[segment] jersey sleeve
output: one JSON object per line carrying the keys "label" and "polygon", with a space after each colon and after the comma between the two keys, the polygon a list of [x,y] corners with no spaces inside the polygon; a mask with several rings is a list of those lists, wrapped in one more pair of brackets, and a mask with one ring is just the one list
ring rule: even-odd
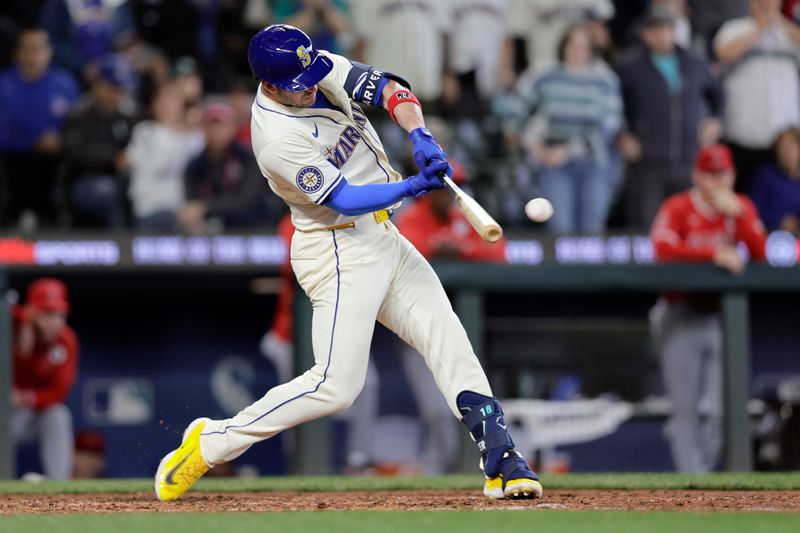
{"label": "jersey sleeve", "polygon": [[328,197],[330,193],[343,178],[342,174],[320,154],[318,147],[310,140],[298,135],[287,135],[279,139],[267,143],[258,153],[257,160],[263,174],[274,183],[279,190],[292,197],[295,201],[313,203],[321,205]]}
{"label": "jersey sleeve", "polygon": [[750,199],[743,195],[739,195],[740,200],[743,208],[743,213],[737,220],[737,239],[745,243],[753,260],[758,261],[763,261],[766,256],[766,240],[767,236],[764,226],[759,218],[756,207]]}

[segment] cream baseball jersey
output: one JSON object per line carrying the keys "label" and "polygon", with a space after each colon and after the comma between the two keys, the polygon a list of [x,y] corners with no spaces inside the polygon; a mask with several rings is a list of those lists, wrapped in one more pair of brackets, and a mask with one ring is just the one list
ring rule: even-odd
{"label": "cream baseball jersey", "polygon": [[252,146],[262,174],[267,178],[269,185],[290,207],[294,226],[302,231],[345,223],[355,218],[340,214],[322,205],[330,193],[343,177],[352,185],[360,185],[396,181],[403,179],[391,166],[376,132],[365,116],[359,104],[352,102],[343,87],[352,66],[346,58],[320,51],[333,60],[333,69],[318,85],[319,89],[338,109],[288,107],[273,101],[259,91],[252,107]]}

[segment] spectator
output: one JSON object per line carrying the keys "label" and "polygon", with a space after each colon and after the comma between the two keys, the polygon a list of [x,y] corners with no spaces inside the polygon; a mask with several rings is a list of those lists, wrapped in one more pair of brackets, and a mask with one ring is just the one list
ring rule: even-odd
{"label": "spectator", "polygon": [[25,306],[14,306],[12,310],[13,374],[11,436],[15,443],[38,439],[41,459],[45,475],[50,479],[61,480],[69,479],[72,473],[73,449],[72,421],[70,412],[64,404],[76,378],[78,363],[78,340],[76,334],[65,322],[70,308],[67,296],[67,290],[63,283],[53,278],[41,278],[32,283],[27,290]]}
{"label": "spectator", "polygon": [[514,78],[510,43],[508,37],[508,0],[451,0],[449,17],[451,21],[447,41],[446,73],[443,85],[443,101],[446,112],[459,118],[466,117],[481,119],[488,113],[488,100],[500,90],[511,88]]}
{"label": "spectator", "polygon": [[133,83],[132,71],[126,59],[116,54],[102,58],[97,69],[98,76],[93,80],[90,94],[78,105],[65,123],[64,131],[65,158],[72,222],[74,226],[119,227],[125,223],[124,197],[126,164],[123,151],[129,140],[134,120],[134,114],[129,96]]}
{"label": "spectator", "polygon": [[75,434],[75,450],[73,474],[73,479],[98,479],[103,477],[106,465],[106,440],[102,433],[96,430],[82,429]]}
{"label": "spectator", "polygon": [[775,162],[761,167],[757,172],[751,191],[751,196],[756,205],[766,227],[770,231],[780,229],[790,232],[800,238],[800,129],[794,127],[783,131],[774,144]]}
{"label": "spectator", "polygon": [[37,28],[22,30],[17,39],[16,65],[0,73],[0,193],[0,199],[7,198],[6,202],[0,201],[0,224],[15,223],[25,210],[31,210],[40,221],[52,222],[55,209],[53,200],[57,168],[62,149],[61,127],[65,118],[78,98],[78,86],[72,74],[50,65],[52,50],[46,32]]}
{"label": "spectator", "polygon": [[[448,191],[441,189],[430,193],[402,211],[396,222],[399,230],[416,248],[425,257],[431,259],[458,259],[472,261],[505,262],[505,246],[504,241],[494,244],[487,243],[475,232],[460,210],[455,207],[452,197]],[[466,181],[464,169],[458,162],[453,162],[454,169],[453,180],[462,186]]]}
{"label": "spectator", "polygon": [[176,84],[171,83],[160,88],[153,102],[151,112],[152,118],[141,122],[135,126],[125,155],[130,168],[130,185],[129,192],[136,227],[142,229],[171,231],[175,226],[177,212],[183,206],[185,199],[184,174],[188,162],[202,151],[204,144],[203,132],[195,124],[187,122],[184,94]]}
{"label": "spectator", "polygon": [[717,141],[721,128],[718,117],[722,110],[722,93],[706,62],[675,45],[674,17],[670,11],[659,6],[646,15],[642,31],[644,45],[632,51],[619,63],[618,72],[621,82],[627,130],[619,136],[619,148],[628,165],[624,188],[622,192],[627,225],[630,229],[643,230],[651,224],[659,205],[668,195],[688,188],[691,184],[691,165],[699,145],[705,146]]}
{"label": "spectator", "polygon": [[53,43],[55,63],[89,82],[94,75],[93,68],[99,60],[132,40],[135,34],[134,22],[127,2],[118,0],[47,0],[41,12],[40,24],[46,29]]}
{"label": "spectator", "polygon": [[437,101],[441,95],[445,53],[444,44],[449,22],[447,3],[440,0],[422,0],[411,2],[398,2],[394,0],[371,0],[351,4],[354,26],[358,41],[356,59],[371,65],[382,65],[388,72],[401,72],[407,79],[417,97],[425,103]]}
{"label": "spectator", "polygon": [[342,38],[350,29],[350,23],[346,16],[348,8],[347,2],[343,0],[274,0],[272,4],[273,17],[277,23],[285,23],[299,28],[309,35],[318,48],[340,54],[342,53]]}
{"label": "spectator", "polygon": [[[206,233],[208,222],[213,220],[224,227],[256,225],[264,220],[264,181],[250,149],[235,142],[237,124],[235,111],[226,104],[214,103],[207,106],[204,112],[205,150],[189,162],[185,172],[185,190],[188,201],[180,210],[177,218],[180,228],[192,234]],[[282,210],[272,216],[274,224],[285,210]]]}
{"label": "spectator", "polygon": [[559,46],[559,64],[538,76],[529,88],[523,86],[520,90],[526,97],[529,107],[535,111],[526,128],[525,143],[541,168],[538,176],[539,190],[555,205],[555,213],[548,223],[549,229],[561,233],[590,232],[595,233],[603,231],[610,198],[609,154],[611,142],[621,124],[621,99],[617,76],[596,60],[588,31],[584,26],[576,26],[567,30]]}
{"label": "spectator", "polygon": [[726,96],[725,119],[726,139],[733,153],[740,179],[738,183],[740,190],[748,190],[752,176],[756,168],[771,159],[770,146],[777,135],[787,127],[800,125],[800,81],[798,73],[798,55],[800,51],[800,28],[781,14],[779,0],[749,0],[750,16],[728,21],[721,28],[714,41],[714,49],[724,68],[723,81]]}
{"label": "spectator", "polygon": [[253,92],[256,90],[252,78],[248,79],[239,78],[232,86],[227,96],[228,100],[236,115],[236,142],[242,146],[249,148],[251,147],[251,108],[253,104]]}
{"label": "spectator", "polygon": [[615,10],[611,0],[510,0],[510,23],[513,34],[525,40],[527,45],[527,62],[529,67],[537,71],[553,67],[558,61],[558,49],[560,40],[568,28],[590,19],[607,21],[614,16]]}
{"label": "spectator", "polygon": [[[651,312],[652,328],[655,342],[661,357],[663,377],[667,393],[672,402],[672,413],[668,431],[674,463],[678,471],[699,473],[711,471],[717,464],[723,439],[721,422],[722,406],[722,343],[718,297],[711,295],[670,294],[664,294]],[[730,151],[723,145],[712,145],[699,151],[693,173],[694,187],[689,191],[674,195],[664,202],[653,225],[651,236],[657,262],[712,262],[735,275],[741,273],[745,266],[736,248],[737,242],[744,242],[754,260],[764,260],[766,235],[755,208],[748,198],[733,192],[735,173]]]}

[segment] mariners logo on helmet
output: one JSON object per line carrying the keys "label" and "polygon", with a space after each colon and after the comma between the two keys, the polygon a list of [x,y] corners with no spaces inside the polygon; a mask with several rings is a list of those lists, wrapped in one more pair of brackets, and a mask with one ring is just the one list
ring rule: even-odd
{"label": "mariners logo on helmet", "polygon": [[306,68],[310,65],[312,61],[311,56],[309,52],[305,46],[301,45],[297,48],[296,53],[300,60],[303,67]]}
{"label": "mariners logo on helmet", "polygon": [[297,174],[296,181],[300,189],[309,194],[316,192],[322,187],[324,180],[322,172],[317,167],[309,166],[301,169]]}

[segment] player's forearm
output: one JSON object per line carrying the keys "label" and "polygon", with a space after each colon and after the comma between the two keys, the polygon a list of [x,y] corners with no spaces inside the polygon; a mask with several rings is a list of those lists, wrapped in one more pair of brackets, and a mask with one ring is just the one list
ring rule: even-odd
{"label": "player's forearm", "polygon": [[712,261],[714,257],[715,249],[712,247],[699,248],[691,247],[682,243],[678,244],[674,244],[661,241],[656,241],[654,244],[656,259],[660,262],[669,261],[692,262],[701,262]]}
{"label": "player's forearm", "polygon": [[[415,129],[425,127],[424,119],[421,107],[413,102],[399,103],[393,110],[396,121],[398,125],[408,132],[410,132]],[[383,107],[389,111],[388,104],[390,97],[400,90],[410,90],[394,80],[390,80],[385,86],[382,94],[383,98]]]}
{"label": "player's forearm", "polygon": [[413,194],[406,180],[397,182],[365,185],[351,185],[343,179],[340,184],[335,187],[323,205],[341,214],[348,216],[356,216],[368,213],[388,207]]}

